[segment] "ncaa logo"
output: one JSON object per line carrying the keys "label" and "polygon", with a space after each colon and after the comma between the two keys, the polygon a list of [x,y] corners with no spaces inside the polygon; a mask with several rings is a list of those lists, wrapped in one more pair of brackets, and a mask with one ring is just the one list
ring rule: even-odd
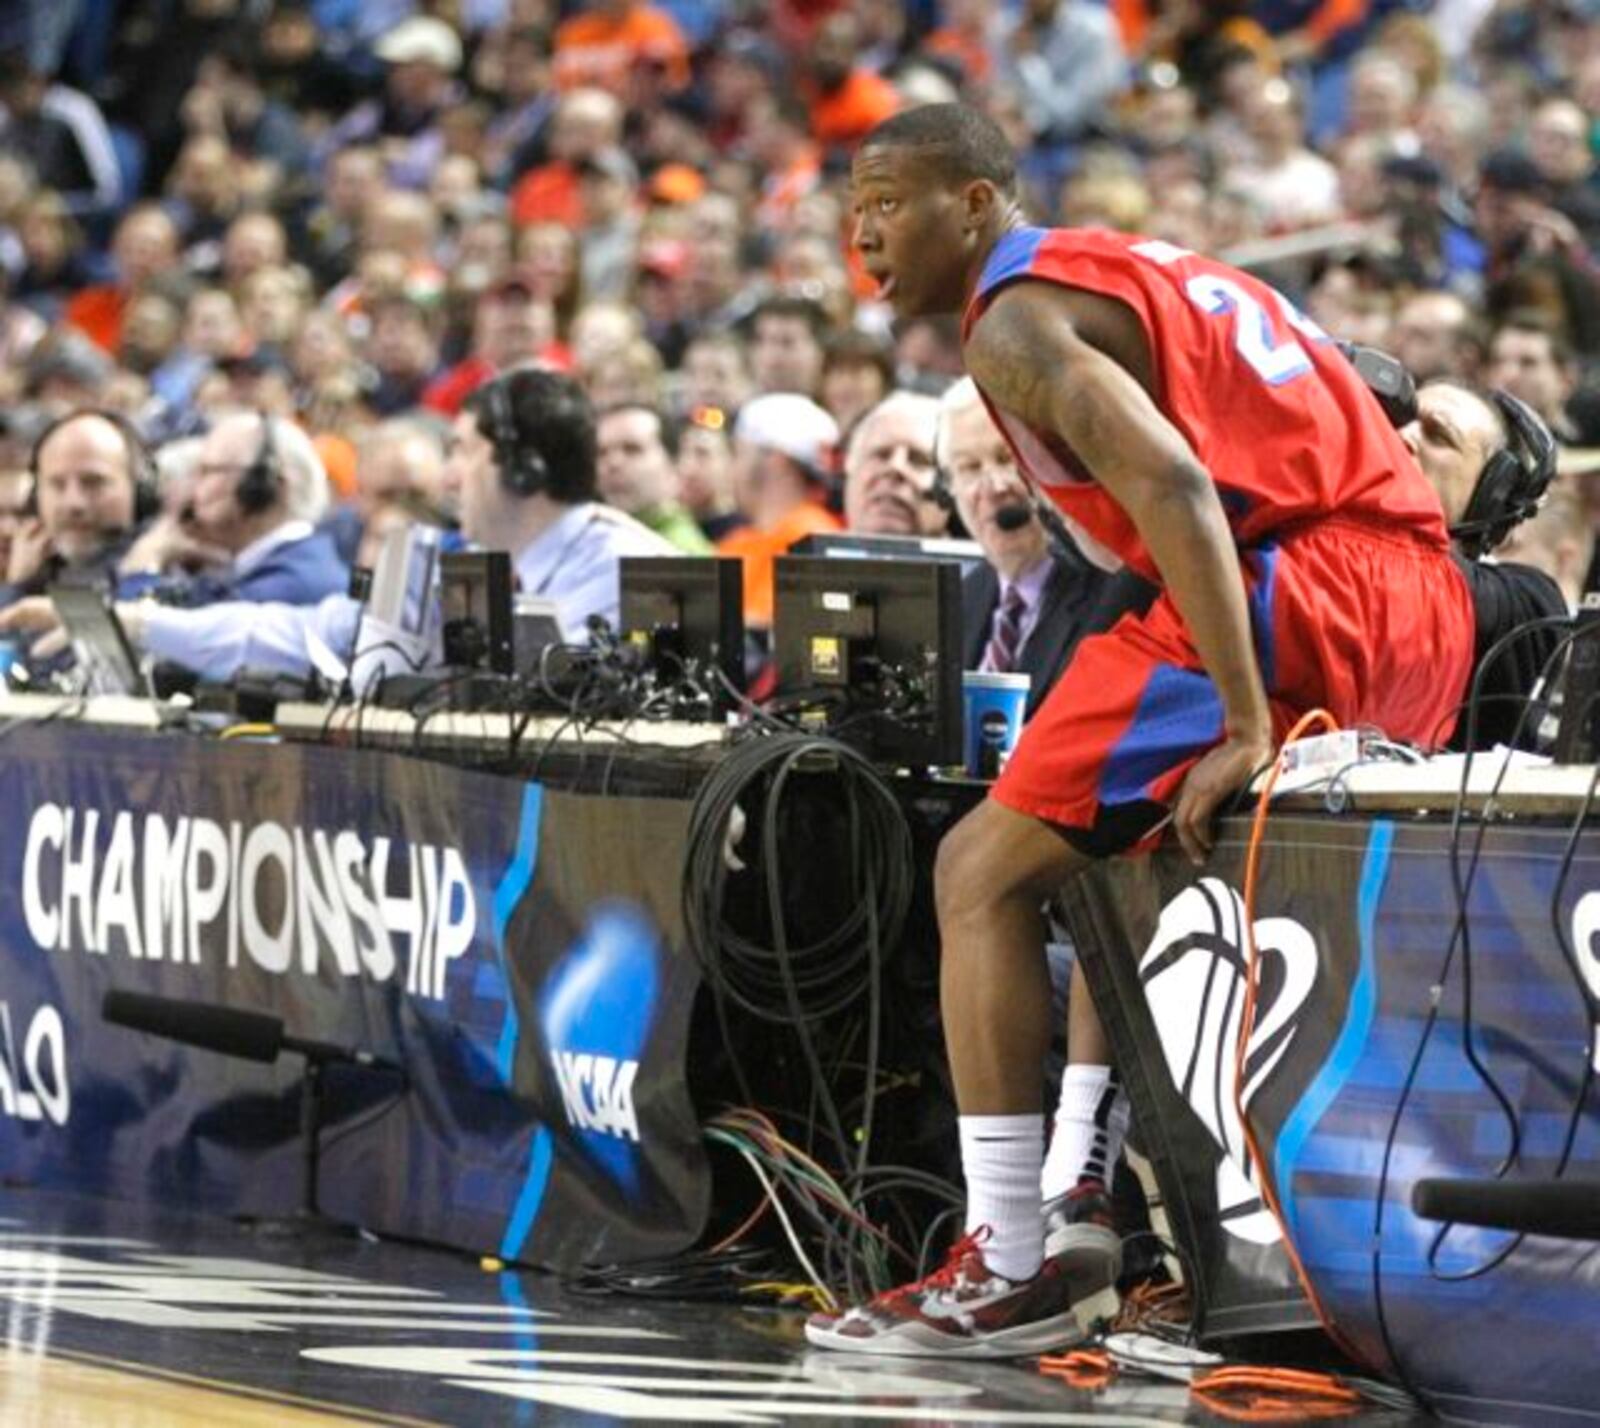
{"label": "ncaa logo", "polygon": [[[1282,1232],[1259,1192],[1235,1104],[1236,1053],[1245,997],[1244,903],[1240,895],[1222,880],[1209,876],[1180,893],[1162,911],[1153,940],[1140,961],[1140,977],[1172,1080],[1222,1151],[1215,1178],[1220,1222],[1230,1235],[1264,1246],[1279,1240]],[[1316,941],[1302,924],[1282,917],[1257,920],[1258,988],[1253,1031],[1246,1051],[1243,1101],[1248,1104],[1280,1062],[1295,1036],[1297,1017],[1315,982],[1318,964]]]}

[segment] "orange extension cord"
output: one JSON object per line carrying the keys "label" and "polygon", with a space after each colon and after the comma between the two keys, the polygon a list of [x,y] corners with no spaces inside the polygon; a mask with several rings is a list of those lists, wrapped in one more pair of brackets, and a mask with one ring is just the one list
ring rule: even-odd
{"label": "orange extension cord", "polygon": [[[1261,852],[1273,793],[1283,764],[1280,751],[1265,779],[1257,801],[1247,853],[1244,888],[1246,957],[1244,1002],[1235,1056],[1234,1107],[1256,1171],[1259,1191],[1282,1231],[1282,1243],[1299,1281],[1326,1332],[1352,1357],[1358,1357],[1335,1325],[1315,1291],[1294,1246],[1260,1148],[1251,1129],[1243,1098],[1248,1044],[1254,1029],[1260,958],[1255,937],[1255,913]],[[1321,708],[1308,711],[1294,724],[1283,741],[1285,748],[1315,726],[1334,733],[1339,727],[1331,714]]]}

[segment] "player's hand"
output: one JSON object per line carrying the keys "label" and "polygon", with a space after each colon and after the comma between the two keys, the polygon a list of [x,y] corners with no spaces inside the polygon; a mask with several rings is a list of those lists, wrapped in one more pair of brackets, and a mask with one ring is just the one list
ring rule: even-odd
{"label": "player's hand", "polygon": [[1270,735],[1231,736],[1205,754],[1190,771],[1180,788],[1173,815],[1173,825],[1180,844],[1193,863],[1203,864],[1214,846],[1213,820],[1221,803],[1238,790],[1271,759],[1274,749]]}

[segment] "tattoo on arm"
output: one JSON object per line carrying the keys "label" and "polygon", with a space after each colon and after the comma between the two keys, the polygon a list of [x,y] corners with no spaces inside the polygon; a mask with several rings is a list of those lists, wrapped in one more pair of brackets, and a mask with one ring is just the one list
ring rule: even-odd
{"label": "tattoo on arm", "polygon": [[965,355],[972,376],[996,404],[1038,430],[1058,434],[1099,481],[1116,490],[1122,477],[1148,477],[1169,472],[1187,479],[1203,473],[1189,445],[1126,366],[1079,334],[1062,292],[1034,284],[1004,290],[975,327]]}

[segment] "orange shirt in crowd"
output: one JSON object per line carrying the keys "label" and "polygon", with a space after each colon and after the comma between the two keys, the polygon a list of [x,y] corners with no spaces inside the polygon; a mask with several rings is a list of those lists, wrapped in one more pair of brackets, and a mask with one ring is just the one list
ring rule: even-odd
{"label": "orange shirt in crowd", "polygon": [[806,535],[842,530],[842,522],[818,502],[806,501],[794,509],[775,526],[764,530],[751,526],[740,527],[726,536],[715,546],[717,555],[740,558],[743,563],[744,616],[747,626],[771,629],[775,594],[775,560]]}
{"label": "orange shirt in crowd", "polygon": [[842,85],[830,94],[812,94],[811,99],[812,136],[826,147],[848,148],[860,140],[876,125],[896,112],[900,106],[899,96],[893,86],[880,76],[866,69],[853,69]]}
{"label": "orange shirt in crowd", "polygon": [[554,222],[573,229],[581,226],[584,216],[576,169],[561,159],[528,170],[513,186],[510,196],[510,209],[513,222],[519,228],[539,222]]}
{"label": "orange shirt in crowd", "polygon": [[626,87],[629,70],[641,63],[656,63],[666,68],[669,87],[679,90],[689,83],[688,46],[675,20],[665,12],[643,4],[635,4],[618,18],[591,12],[574,16],[557,27],[554,44],[554,78],[559,89],[593,86],[621,94]]}
{"label": "orange shirt in crowd", "polygon": [[76,328],[106,352],[115,354],[120,345],[123,319],[131,300],[132,294],[113,284],[103,284],[84,288],[72,296],[65,305],[63,316],[66,323]]}

